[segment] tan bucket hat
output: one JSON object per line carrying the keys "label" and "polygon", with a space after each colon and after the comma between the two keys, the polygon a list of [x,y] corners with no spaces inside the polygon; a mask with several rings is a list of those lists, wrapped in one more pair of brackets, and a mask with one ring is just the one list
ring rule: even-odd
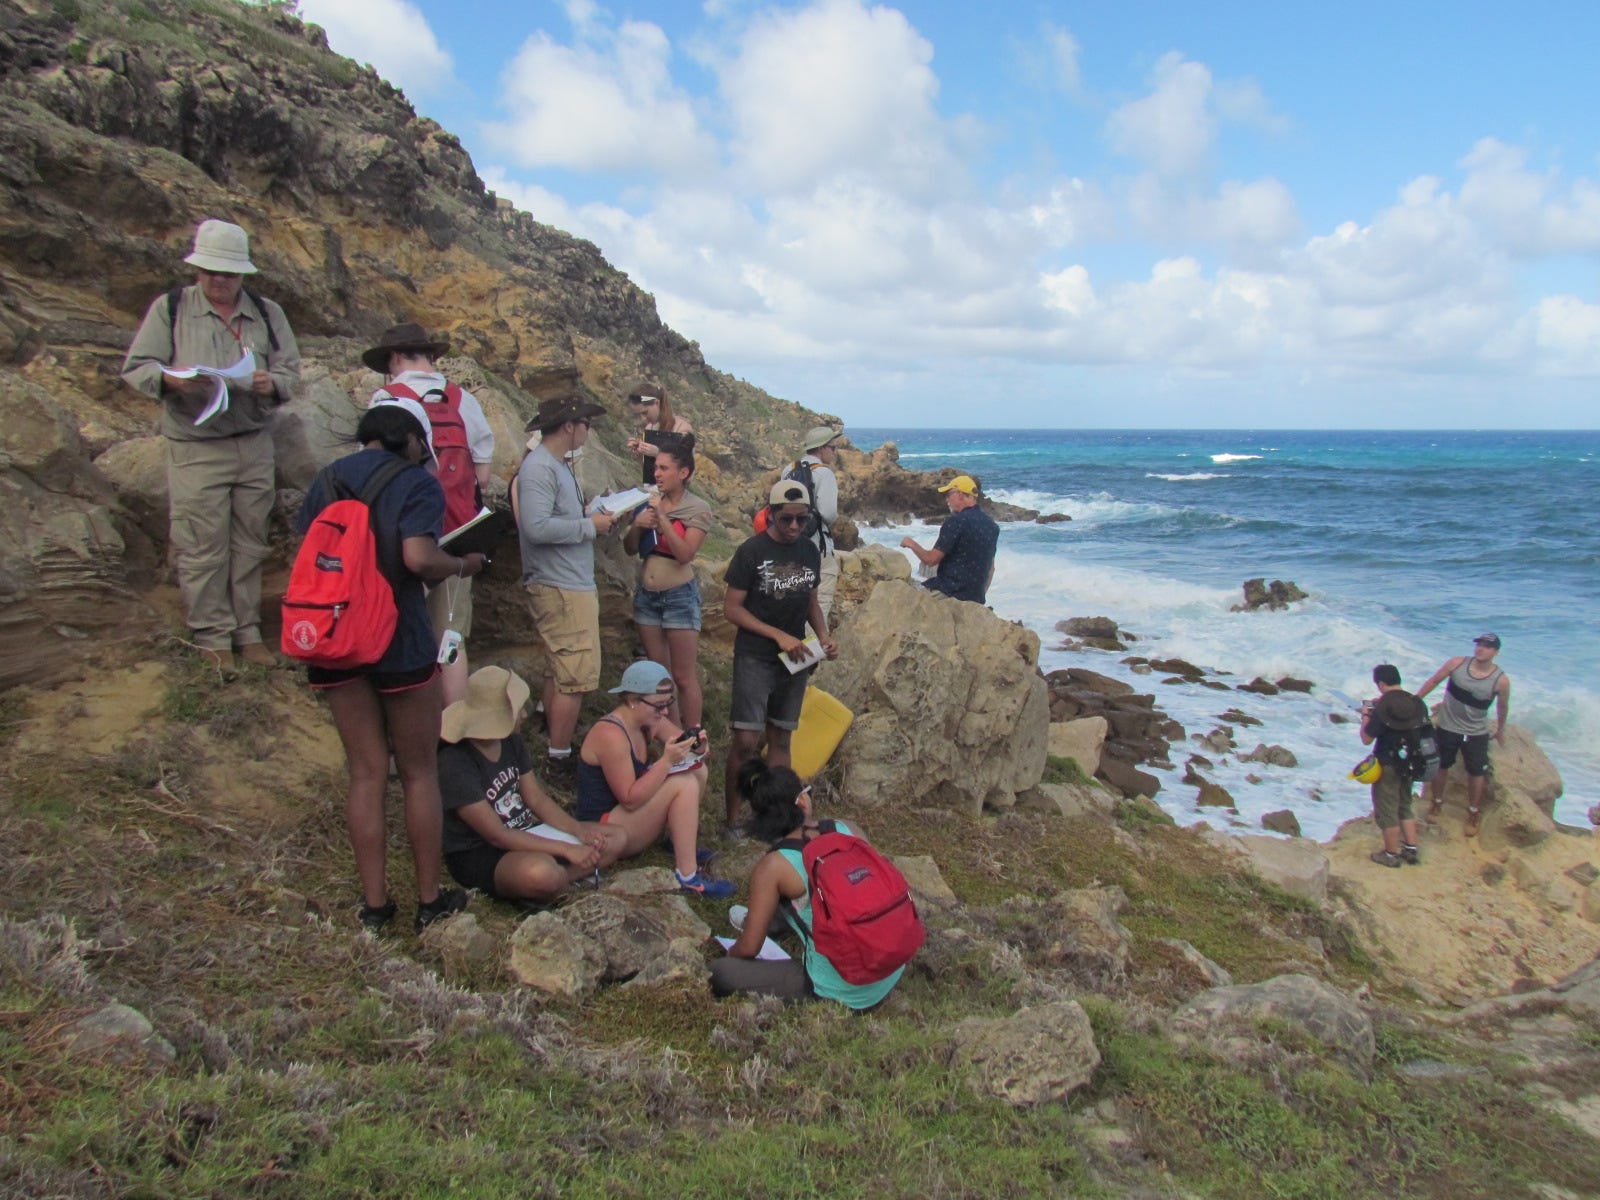
{"label": "tan bucket hat", "polygon": [[455,744],[465,738],[492,740],[506,737],[515,731],[517,714],[530,697],[529,685],[516,674],[500,666],[486,666],[470,674],[466,698],[446,706],[441,717],[441,739]]}
{"label": "tan bucket hat", "polygon": [[192,253],[183,262],[207,271],[226,274],[252,274],[258,271],[250,260],[248,234],[240,226],[216,219],[208,219],[197,226]]}

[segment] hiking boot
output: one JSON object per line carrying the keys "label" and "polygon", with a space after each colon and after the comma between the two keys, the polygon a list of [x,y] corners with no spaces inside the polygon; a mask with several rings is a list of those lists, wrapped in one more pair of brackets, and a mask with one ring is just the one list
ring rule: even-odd
{"label": "hiking boot", "polygon": [[1429,800],[1427,819],[1430,823],[1435,822],[1440,815],[1441,817],[1444,807],[1444,801],[1442,797]]}
{"label": "hiking boot", "polygon": [[367,930],[375,934],[381,932],[395,918],[397,911],[396,905],[392,900],[381,906],[373,907],[363,903],[358,914],[359,921]]}
{"label": "hiking boot", "polygon": [[1404,862],[1400,855],[1379,849],[1370,855],[1371,861],[1385,867],[1399,869]]}
{"label": "hiking boot", "polygon": [[709,899],[721,899],[731,897],[736,891],[735,885],[729,881],[709,879],[702,871],[697,871],[691,876],[686,878],[674,871],[674,877],[680,892],[696,895]]}
{"label": "hiking boot", "polygon": [[1420,865],[1420,856],[1418,848],[1414,846],[1406,846],[1402,848],[1401,855],[1403,862],[1409,865]]}
{"label": "hiking boot", "polygon": [[1463,831],[1465,837],[1470,838],[1476,837],[1479,832],[1481,817],[1481,811],[1477,808],[1469,807]]}
{"label": "hiking boot", "polygon": [[271,669],[279,666],[277,657],[264,643],[256,642],[237,647],[235,652],[239,660],[246,664]]}
{"label": "hiking boot", "polygon": [[414,925],[415,932],[419,934],[429,925],[442,918],[463,911],[468,905],[468,896],[464,890],[458,888],[440,889],[435,901],[424,904],[419,902]]}

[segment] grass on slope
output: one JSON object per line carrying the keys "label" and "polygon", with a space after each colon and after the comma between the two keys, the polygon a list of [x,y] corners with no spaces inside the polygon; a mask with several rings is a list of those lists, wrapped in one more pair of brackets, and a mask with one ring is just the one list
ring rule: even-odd
{"label": "grass on slope", "polygon": [[[1136,837],[1105,823],[862,812],[859,818],[890,851],[932,854],[964,901],[971,940],[944,938],[877,1013],[857,1017],[833,1006],[714,1001],[700,987],[608,988],[583,1005],[548,1002],[488,971],[471,989],[442,981],[408,931],[380,940],[355,932],[337,777],[255,814],[226,806],[199,786],[201,762],[260,754],[248,731],[312,704],[283,676],[226,683],[173,662],[168,690],[136,743],[101,759],[12,751],[5,766],[0,918],[0,1193],[164,1196],[1077,1196],[1146,1194],[1309,1197],[1527,1195],[1534,1180],[1580,1189],[1600,1175],[1600,1153],[1509,1085],[1485,1076],[1432,1084],[1400,1080],[1392,1066],[1414,1056],[1467,1062],[1469,1053],[1441,1036],[1388,1032],[1369,1083],[1277,1030],[1256,1064],[1235,1066],[1167,1041],[1152,1017],[1195,988],[1154,939],[1181,935],[1246,981],[1307,965],[1306,935],[1331,936],[1309,906],[1239,875],[1175,828],[1142,829]],[[974,1095],[949,1066],[949,1032],[960,1019],[1009,1014],[1051,971],[1006,901],[1094,882],[1123,888],[1135,947],[1127,990],[1086,1000],[1104,1062],[1089,1090],[1068,1102],[1019,1111]],[[178,1050],[173,1067],[73,1057],[62,1048],[61,1029],[113,997],[141,1009]],[[498,936],[513,928],[512,910],[478,899],[472,910]],[[398,827],[390,853],[396,894],[410,894]],[[24,718],[11,697],[0,708],[0,732]],[[58,913],[92,946],[69,947]]]}

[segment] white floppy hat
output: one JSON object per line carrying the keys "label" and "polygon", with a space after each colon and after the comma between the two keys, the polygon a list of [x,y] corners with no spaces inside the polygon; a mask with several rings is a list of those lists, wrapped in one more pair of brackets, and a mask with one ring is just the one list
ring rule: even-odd
{"label": "white floppy hat", "polygon": [[470,674],[466,697],[449,705],[442,711],[440,736],[445,742],[456,743],[466,738],[493,740],[508,737],[515,731],[517,715],[530,696],[529,685],[513,672],[499,666],[486,666]]}
{"label": "white floppy hat", "polygon": [[808,453],[827,445],[837,438],[843,436],[843,430],[825,426],[811,428],[806,435],[803,448]]}
{"label": "white floppy hat", "polygon": [[207,271],[229,274],[252,274],[258,271],[250,260],[248,235],[242,227],[220,220],[210,219],[201,223],[196,230],[193,251],[183,262]]}

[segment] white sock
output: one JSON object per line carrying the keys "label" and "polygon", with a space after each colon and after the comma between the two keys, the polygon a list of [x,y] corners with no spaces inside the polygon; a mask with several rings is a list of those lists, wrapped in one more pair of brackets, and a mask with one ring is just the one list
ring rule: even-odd
{"label": "white sock", "polygon": [[569,747],[565,749],[557,750],[552,748],[547,751],[547,756],[551,759],[565,759],[571,757],[572,749]]}

